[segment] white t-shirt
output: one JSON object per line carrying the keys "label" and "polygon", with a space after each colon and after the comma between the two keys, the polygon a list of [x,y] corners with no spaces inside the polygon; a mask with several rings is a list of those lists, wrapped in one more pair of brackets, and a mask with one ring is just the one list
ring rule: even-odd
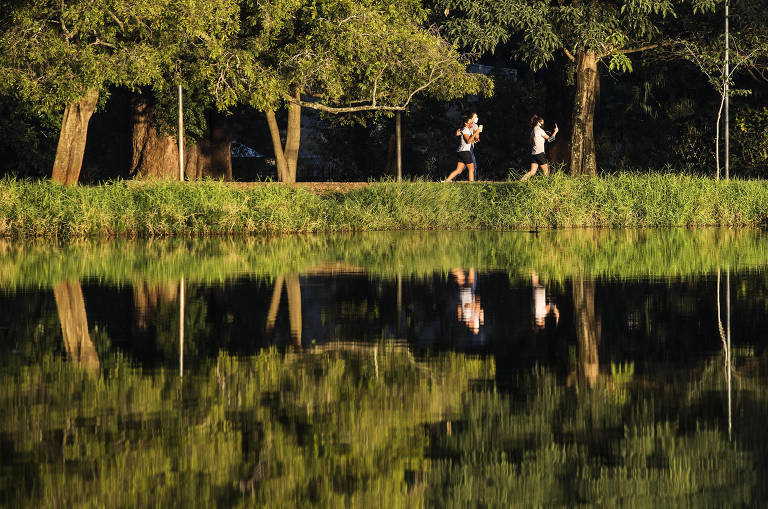
{"label": "white t-shirt", "polygon": [[546,135],[545,131],[537,124],[533,129],[531,133],[532,142],[532,150],[531,154],[534,155],[543,153],[545,151],[544,146],[545,140],[544,135]]}
{"label": "white t-shirt", "polygon": [[465,126],[461,131],[460,142],[457,152],[468,151],[471,149],[471,144],[466,142],[465,135],[472,136],[473,133],[471,129]]}

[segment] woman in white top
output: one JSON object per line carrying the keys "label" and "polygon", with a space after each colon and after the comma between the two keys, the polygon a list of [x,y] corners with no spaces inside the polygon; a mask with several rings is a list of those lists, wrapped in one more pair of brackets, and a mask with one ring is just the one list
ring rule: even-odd
{"label": "woman in white top", "polygon": [[445,182],[449,182],[463,172],[465,165],[469,171],[469,181],[474,182],[474,167],[470,150],[472,145],[479,137],[480,130],[473,132],[471,126],[473,118],[468,116],[463,119],[463,127],[461,130],[460,142],[457,151],[458,162],[455,170],[446,178]]}
{"label": "woman in white top", "polygon": [[544,147],[545,142],[553,142],[559,129],[556,123],[555,128],[551,136],[547,135],[543,128],[544,119],[538,115],[534,115],[531,119],[530,124],[532,128],[530,136],[530,141],[532,146],[530,171],[525,174],[521,179],[522,181],[526,180],[535,175],[540,166],[545,176],[549,174],[548,166],[548,162]]}

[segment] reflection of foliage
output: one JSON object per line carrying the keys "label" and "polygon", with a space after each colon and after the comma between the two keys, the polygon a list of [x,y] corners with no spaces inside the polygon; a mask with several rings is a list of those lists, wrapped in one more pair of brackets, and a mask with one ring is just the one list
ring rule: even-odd
{"label": "reflection of foliage", "polygon": [[592,389],[578,385],[569,387],[543,367],[517,373],[504,393],[488,383],[496,377],[494,361],[450,353],[418,359],[398,343],[370,345],[336,343],[301,352],[266,350],[255,356],[240,358],[224,355],[186,373],[183,381],[172,371],[145,372],[129,365],[120,354],[102,357],[101,374],[95,377],[69,363],[48,354],[18,362],[6,358],[0,381],[0,402],[5,410],[0,426],[15,459],[13,468],[4,468],[0,494],[3,504],[14,507],[136,505],[370,507],[445,507],[571,504],[577,501],[605,505],[749,504],[761,498],[765,432],[759,430],[768,413],[762,360],[745,350],[736,355],[737,403],[741,409],[733,445],[721,429],[724,383],[721,359],[705,362],[691,382],[664,378],[624,377],[625,398],[617,398],[613,380],[606,378]]}
{"label": "reflection of foliage", "polygon": [[[569,390],[562,386],[546,371],[535,371],[516,380],[515,391],[522,395],[519,401],[500,394],[486,394],[465,398],[460,414],[464,420],[461,431],[450,436],[434,432],[431,440],[446,459],[437,460],[433,465],[427,495],[428,505],[444,507],[487,506],[549,506],[584,502],[602,506],[631,505],[641,507],[664,505],[749,505],[752,498],[745,484],[757,487],[759,475],[752,472],[754,458],[730,444],[716,422],[698,420],[692,426],[685,422],[697,418],[708,395],[690,400],[685,399],[685,390],[665,385],[661,393],[670,392],[657,400],[641,391],[641,385],[631,385],[629,399],[617,399],[610,385],[594,390]],[[669,417],[666,397],[681,407],[679,416]],[[765,414],[766,409],[764,401],[760,411]]]}
{"label": "reflection of foliage", "polygon": [[[417,483],[408,488],[404,480],[411,473],[423,478],[428,443],[420,424],[434,422],[455,411],[471,379],[494,377],[493,362],[447,354],[424,363],[416,361],[407,350],[384,346],[365,350],[353,346],[338,352],[300,355],[269,350],[247,360],[224,356],[182,380],[169,372],[144,373],[128,365],[119,355],[104,362],[101,377],[94,377],[66,362],[46,355],[41,362],[17,367],[4,375],[0,398],[6,411],[2,423],[2,433],[14,435],[13,454],[22,459],[20,468],[5,472],[1,498],[11,506],[98,506],[132,504],[208,506],[237,501],[262,506],[286,505],[399,507],[417,505],[424,488]],[[35,490],[28,490],[23,480],[34,480]]]}
{"label": "reflection of foliage", "polygon": [[50,286],[59,280],[94,278],[114,284],[177,282],[183,276],[191,283],[217,283],[243,276],[272,277],[288,273],[361,271],[388,278],[398,275],[425,276],[459,267],[473,266],[481,270],[509,270],[514,276],[527,277],[531,268],[547,279],[563,279],[576,275],[625,278],[648,277],[681,277],[714,272],[719,267],[753,269],[765,266],[768,247],[764,236],[758,230],[583,230],[547,231],[534,234],[523,232],[378,232],[295,237],[143,241],[85,242],[53,246],[46,244],[0,243],[0,282],[4,288],[39,286]]}

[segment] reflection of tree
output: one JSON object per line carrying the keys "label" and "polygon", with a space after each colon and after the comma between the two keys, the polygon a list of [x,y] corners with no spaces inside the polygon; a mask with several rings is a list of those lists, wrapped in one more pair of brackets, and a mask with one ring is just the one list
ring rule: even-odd
{"label": "reflection of tree", "polygon": [[[183,383],[163,369],[144,372],[119,355],[106,363],[111,371],[100,384],[54,359],[0,373],[0,405],[8,411],[0,423],[0,433],[19,437],[10,447],[24,465],[9,474],[14,477],[2,498],[11,507],[146,505],[282,507],[421,507],[427,464],[428,445],[424,427],[454,414],[473,381],[494,377],[494,361],[453,354],[430,357],[425,363],[414,358],[405,343],[381,343],[378,347],[310,348],[302,352],[282,352],[269,348],[252,357],[235,357],[224,354],[212,362],[188,369]],[[36,487],[23,482],[33,470]],[[27,408],[45,408],[45,418]],[[40,380],[46,379],[46,391],[40,391]],[[61,430],[67,429],[67,437],[62,445]]]}
{"label": "reflection of tree", "polygon": [[133,288],[134,312],[134,327],[138,333],[147,333],[155,320],[155,311],[165,304],[175,301],[177,297],[179,285],[175,283],[154,284],[144,283],[136,283]]}
{"label": "reflection of tree", "polygon": [[[495,377],[494,360],[447,352],[415,359],[405,343],[375,345],[332,343],[291,353],[268,348],[251,357],[223,354],[208,363],[191,367],[183,382],[163,369],[144,371],[119,354],[103,362],[109,374],[98,380],[56,357],[23,365],[10,363],[0,374],[0,433],[15,438],[6,444],[19,467],[8,470],[2,500],[9,507],[156,505],[278,507],[448,507],[569,506],[579,502],[605,506],[750,506],[765,497],[764,424],[768,410],[764,359],[755,358],[754,375],[744,374],[751,388],[738,447],[732,447],[718,427],[720,402],[711,400],[712,391],[723,386],[719,362],[706,362],[704,377],[681,383],[665,382],[666,377],[627,381],[627,397],[621,397],[609,383],[588,391],[569,391],[557,375],[540,366],[515,374],[513,394],[489,384]],[[447,417],[457,426],[445,429]]]}
{"label": "reflection of tree", "polygon": [[578,345],[577,375],[580,380],[586,381],[589,386],[595,386],[599,373],[598,345],[601,337],[601,325],[595,310],[595,280],[586,280],[581,275],[574,278],[573,283],[574,321]]}
{"label": "reflection of tree", "polygon": [[96,373],[99,368],[99,358],[89,333],[87,318],[82,290],[79,281],[70,280],[57,283],[54,287],[54,294],[61,326],[63,340],[68,357],[76,363],[83,365],[87,370]]}
{"label": "reflection of tree", "polygon": [[285,286],[287,295],[290,329],[290,335],[296,345],[300,347],[302,343],[302,316],[301,293],[299,277],[297,274],[291,274],[285,277],[281,275],[276,277],[272,296],[267,315],[266,327],[268,333],[273,330],[276,320],[282,295],[283,286]]}

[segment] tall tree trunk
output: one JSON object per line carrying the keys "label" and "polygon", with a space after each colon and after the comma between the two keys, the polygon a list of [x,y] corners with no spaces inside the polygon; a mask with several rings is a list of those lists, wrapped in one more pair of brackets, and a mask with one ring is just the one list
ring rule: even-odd
{"label": "tall tree trunk", "polygon": [[574,323],[576,330],[578,349],[578,366],[577,370],[578,378],[587,382],[588,386],[594,386],[598,380],[599,368],[598,346],[601,335],[601,325],[595,311],[595,281],[584,281],[583,276],[577,276],[573,282]]}
{"label": "tall tree trunk", "polygon": [[81,287],[79,281],[65,281],[57,283],[54,287],[54,293],[65,349],[69,358],[74,362],[83,366],[89,371],[93,373],[97,372],[99,368],[99,358],[89,334],[85,305]]}
{"label": "tall tree trunk", "polygon": [[152,124],[153,111],[152,107],[145,96],[137,96],[132,102],[132,123],[133,127],[132,140],[132,160],[130,174],[138,179],[146,179],[153,178],[178,180],[179,158],[177,143],[175,138],[160,134]]}
{"label": "tall tree trunk", "polygon": [[190,179],[200,179],[206,177],[228,181],[232,180],[231,146],[232,140],[231,132],[226,121],[222,116],[212,112],[207,117],[207,128],[203,138],[193,145],[187,145],[185,149],[185,174]]}
{"label": "tall tree trunk", "polygon": [[[296,183],[296,172],[300,142],[301,124],[301,109],[300,105],[291,103],[288,107],[288,118],[285,144],[282,143],[279,129],[274,111],[267,111],[266,115],[274,150],[279,182],[292,183]],[[300,98],[299,94],[296,94],[296,99]]]}
{"label": "tall tree trunk", "polygon": [[99,89],[93,89],[88,91],[85,97],[68,105],[65,109],[54,163],[51,176],[52,180],[67,185],[76,185],[80,175],[87,136],[89,122],[98,101]]}
{"label": "tall tree trunk", "polygon": [[578,52],[576,66],[576,88],[571,125],[572,123],[570,154],[570,174],[575,175],[596,175],[596,162],[594,136],[594,118],[595,108],[599,91],[599,77],[597,71],[597,58],[593,52]]}
{"label": "tall tree trunk", "polygon": [[[177,137],[161,134],[153,125],[153,107],[144,96],[134,97],[132,119],[133,128],[132,135],[132,152],[131,175],[138,179],[154,178],[172,180],[179,180],[179,151]],[[209,177],[217,179],[232,180],[231,148],[231,134],[224,120],[213,113],[207,117],[208,125],[203,137],[193,145],[185,144],[184,156],[185,164],[185,176],[190,179]]]}

